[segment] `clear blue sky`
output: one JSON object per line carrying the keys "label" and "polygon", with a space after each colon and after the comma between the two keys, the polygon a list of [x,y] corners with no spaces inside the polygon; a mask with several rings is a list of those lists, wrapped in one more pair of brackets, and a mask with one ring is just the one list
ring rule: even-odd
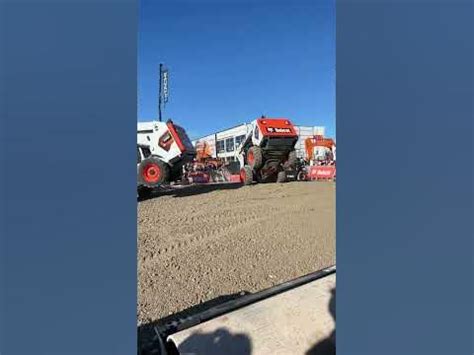
{"label": "clear blue sky", "polygon": [[335,136],[335,0],[254,1],[220,0],[169,1],[141,0],[139,31],[138,66],[138,121],[148,120],[157,118],[158,66],[161,61],[170,69],[170,99],[163,113],[163,119],[171,118],[186,128],[192,139],[251,120],[261,115],[287,117],[297,124],[306,125],[324,125],[328,136]]}

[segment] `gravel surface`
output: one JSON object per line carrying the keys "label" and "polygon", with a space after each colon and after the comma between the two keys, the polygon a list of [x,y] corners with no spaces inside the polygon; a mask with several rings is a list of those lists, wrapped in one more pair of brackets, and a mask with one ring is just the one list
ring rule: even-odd
{"label": "gravel surface", "polygon": [[260,184],[252,186],[228,185],[210,185],[192,186],[171,192],[162,193],[138,204],[138,323],[145,325],[210,300],[244,291],[255,292],[334,264],[335,260],[335,184],[331,182],[293,182],[282,184]]}

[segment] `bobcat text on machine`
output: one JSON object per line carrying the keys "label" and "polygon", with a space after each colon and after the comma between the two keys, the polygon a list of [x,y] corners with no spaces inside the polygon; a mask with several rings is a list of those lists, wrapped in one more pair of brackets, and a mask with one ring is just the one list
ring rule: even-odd
{"label": "bobcat text on machine", "polygon": [[262,117],[251,122],[245,139],[239,149],[238,156],[241,168],[240,173],[241,181],[247,185],[255,182],[282,182],[286,181],[286,169],[293,166],[296,162],[297,158],[295,148],[298,136],[294,127],[290,120],[285,118],[268,118]]}
{"label": "bobcat text on machine", "polygon": [[181,179],[183,172],[183,166],[187,163],[193,160],[196,154],[193,146],[188,136],[183,128],[169,120],[166,122],[155,121],[149,122],[138,122],[137,127],[137,187],[139,196],[144,196],[157,187]]}

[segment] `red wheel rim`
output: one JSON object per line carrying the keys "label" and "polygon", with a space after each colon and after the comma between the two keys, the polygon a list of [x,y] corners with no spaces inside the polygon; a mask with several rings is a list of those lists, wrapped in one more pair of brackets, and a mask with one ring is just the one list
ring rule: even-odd
{"label": "red wheel rim", "polygon": [[241,182],[244,182],[245,180],[246,174],[244,169],[241,169],[240,172],[240,178]]}
{"label": "red wheel rim", "polygon": [[157,164],[153,163],[149,164],[144,167],[142,175],[146,183],[155,183],[159,181],[160,175],[161,175],[160,168]]}
{"label": "red wheel rim", "polygon": [[251,149],[248,153],[247,160],[249,164],[252,164],[254,160],[254,154],[252,150]]}

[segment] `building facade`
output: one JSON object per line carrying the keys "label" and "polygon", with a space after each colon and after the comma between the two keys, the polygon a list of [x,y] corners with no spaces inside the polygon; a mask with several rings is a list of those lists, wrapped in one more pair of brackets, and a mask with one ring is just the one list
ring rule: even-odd
{"label": "building facade", "polygon": [[[221,158],[227,161],[233,161],[237,160],[237,151],[239,146],[246,136],[247,130],[251,128],[250,124],[245,123],[240,125],[205,136],[192,141],[192,142],[195,147],[197,143],[206,142],[211,149],[213,157]],[[295,147],[297,154],[297,156],[303,158],[305,155],[305,147],[304,142],[306,138],[316,135],[325,135],[325,128],[321,126],[298,126],[294,125],[299,137]]]}

